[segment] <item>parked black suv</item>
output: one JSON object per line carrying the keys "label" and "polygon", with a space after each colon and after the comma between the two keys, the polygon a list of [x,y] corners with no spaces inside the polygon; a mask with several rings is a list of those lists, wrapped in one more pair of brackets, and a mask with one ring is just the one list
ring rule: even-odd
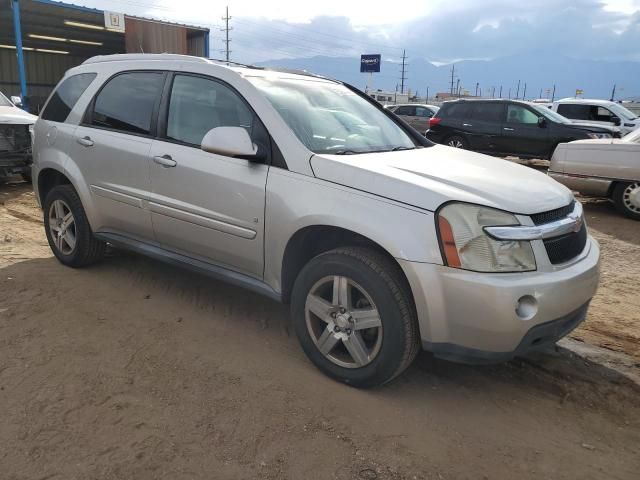
{"label": "parked black suv", "polygon": [[438,113],[431,119],[426,136],[434,142],[494,155],[505,156],[517,156],[523,158],[550,158],[558,144],[580,139],[597,138],[610,138],[615,135],[612,129],[595,125],[577,125],[548,108],[522,101],[508,100],[457,100],[444,103]]}

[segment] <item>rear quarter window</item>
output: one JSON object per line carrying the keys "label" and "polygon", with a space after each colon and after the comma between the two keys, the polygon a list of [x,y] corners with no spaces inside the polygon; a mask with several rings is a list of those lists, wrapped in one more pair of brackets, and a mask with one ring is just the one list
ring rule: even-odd
{"label": "rear quarter window", "polygon": [[455,103],[448,105],[444,104],[438,115],[440,117],[444,118],[459,119],[463,119],[469,116],[471,112],[472,105],[467,103]]}
{"label": "rear quarter window", "polygon": [[85,73],[72,76],[63,81],[54,92],[42,113],[42,119],[55,122],[65,122],[69,114],[79,99],[97,75],[96,73]]}

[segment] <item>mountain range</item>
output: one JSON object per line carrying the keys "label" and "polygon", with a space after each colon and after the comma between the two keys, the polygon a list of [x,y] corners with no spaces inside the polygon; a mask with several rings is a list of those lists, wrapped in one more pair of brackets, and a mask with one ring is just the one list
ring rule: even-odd
{"label": "mountain range", "polygon": [[[529,54],[487,60],[464,60],[454,64],[437,66],[424,59],[414,59],[408,62],[405,69],[405,90],[424,96],[428,87],[430,97],[439,92],[450,92],[452,67],[456,67],[453,76],[454,91],[459,84],[461,91],[474,95],[478,83],[478,93],[488,97],[493,94],[498,98],[501,86],[503,97],[515,97],[520,83],[519,97],[523,96],[526,83],[526,99],[551,98],[556,85],[555,98],[574,96],[577,89],[582,90],[585,98],[610,98],[616,84],[616,100],[640,97],[640,62],[604,61],[576,59],[558,56]],[[309,71],[344,81],[363,89],[371,82],[370,88],[388,91],[400,90],[401,63],[383,59],[380,73],[374,73],[370,81],[368,74],[359,73],[359,57],[347,57],[315,56],[307,58],[289,58],[260,62],[259,65]]]}

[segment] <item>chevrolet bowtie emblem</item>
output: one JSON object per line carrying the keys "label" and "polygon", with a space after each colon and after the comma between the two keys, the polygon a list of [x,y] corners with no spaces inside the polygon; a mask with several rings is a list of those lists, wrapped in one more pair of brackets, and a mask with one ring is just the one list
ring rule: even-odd
{"label": "chevrolet bowtie emblem", "polygon": [[582,228],[584,221],[583,217],[582,216],[578,216],[580,217],[575,218],[575,223],[573,229],[573,230],[575,233],[579,232]]}

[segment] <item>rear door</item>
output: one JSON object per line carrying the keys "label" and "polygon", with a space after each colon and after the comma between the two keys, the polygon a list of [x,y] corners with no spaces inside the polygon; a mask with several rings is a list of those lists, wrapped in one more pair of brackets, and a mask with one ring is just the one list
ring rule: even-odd
{"label": "rear door", "polygon": [[510,103],[506,105],[506,119],[502,126],[503,133],[499,140],[499,151],[504,154],[526,157],[537,157],[546,158],[551,148],[549,137],[549,128],[540,127],[538,124],[539,115],[533,110],[522,104]]}
{"label": "rear door", "polygon": [[418,127],[418,118],[416,115],[416,106],[410,105],[402,105],[395,109],[394,113],[402,118],[406,122],[413,127],[417,129]]}
{"label": "rear door", "polygon": [[107,81],[97,94],[89,106],[84,121],[76,130],[70,148],[89,186],[96,209],[96,225],[92,225],[95,231],[108,231],[148,242],[154,239],[150,215],[146,204],[151,188],[149,172],[149,155],[156,125],[155,119],[166,74],[158,71],[130,71],[119,73]]}
{"label": "rear door", "polygon": [[169,250],[260,278],[263,274],[263,255],[265,192],[269,162],[260,163],[202,151],[200,145],[203,137],[212,128],[226,126],[243,127],[248,131],[256,145],[269,156],[270,140],[265,128],[244,99],[229,85],[211,77],[176,72],[168,84],[160,116],[159,139],[154,141],[151,150],[151,178],[153,189],[149,203],[157,241]]}
{"label": "rear door", "polygon": [[490,153],[499,153],[499,138],[502,134],[502,123],[505,116],[505,104],[501,102],[473,102],[470,114],[462,125],[468,133],[467,137],[469,141],[471,150]]}

